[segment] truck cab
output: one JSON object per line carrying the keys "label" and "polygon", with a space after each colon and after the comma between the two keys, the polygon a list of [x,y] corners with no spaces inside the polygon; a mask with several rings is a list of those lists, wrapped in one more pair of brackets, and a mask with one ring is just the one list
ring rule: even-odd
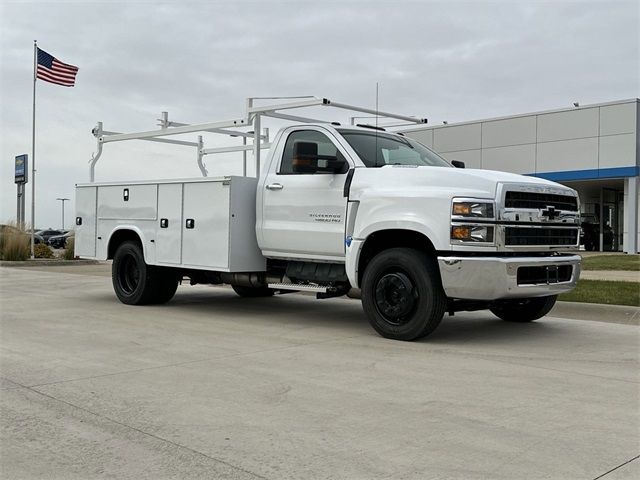
{"label": "truck cab", "polygon": [[[573,190],[550,181],[501,172],[457,168],[415,140],[374,127],[299,121],[278,131],[263,163],[259,157],[260,139],[255,139],[256,177],[229,177],[104,185],[91,183],[78,186],[78,199],[98,199],[86,209],[78,204],[77,237],[78,248],[93,258],[113,258],[115,294],[125,303],[160,303],[171,299],[180,280],[188,277],[192,283],[230,284],[239,295],[249,298],[293,291],[315,291],[319,299],[353,292],[360,295],[369,323],[384,337],[408,341],[431,334],[447,312],[487,309],[506,321],[527,322],[544,316],[552,308],[558,294],[575,288],[580,272],[580,256],[565,252],[578,247],[580,223],[578,194]],[[136,204],[137,217],[127,217],[125,202],[119,194],[123,192],[150,207]],[[169,264],[158,257],[160,251],[172,259]],[[260,111],[275,114],[277,109]]]}

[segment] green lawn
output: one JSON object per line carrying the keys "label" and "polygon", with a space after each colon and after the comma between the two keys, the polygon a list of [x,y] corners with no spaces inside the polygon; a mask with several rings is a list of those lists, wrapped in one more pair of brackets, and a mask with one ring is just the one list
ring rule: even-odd
{"label": "green lawn", "polygon": [[640,255],[609,255],[587,256],[582,258],[582,270],[615,270],[640,271]]}
{"label": "green lawn", "polygon": [[640,306],[640,283],[632,282],[609,281],[593,280],[579,280],[577,288],[571,292],[559,296],[558,300],[566,301],[592,303]]}

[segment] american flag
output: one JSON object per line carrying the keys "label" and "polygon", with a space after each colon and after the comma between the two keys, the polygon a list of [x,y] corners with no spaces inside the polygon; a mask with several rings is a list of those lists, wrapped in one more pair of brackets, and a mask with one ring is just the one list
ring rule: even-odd
{"label": "american flag", "polygon": [[63,63],[45,51],[38,48],[37,51],[37,78],[48,82],[64,86],[71,87],[75,85],[75,78],[78,71],[78,67]]}

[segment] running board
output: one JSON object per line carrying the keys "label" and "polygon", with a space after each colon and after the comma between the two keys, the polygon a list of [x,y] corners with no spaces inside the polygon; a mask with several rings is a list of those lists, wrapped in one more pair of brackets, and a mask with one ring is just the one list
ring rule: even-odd
{"label": "running board", "polygon": [[268,286],[270,289],[279,290],[292,290],[299,291],[314,292],[325,293],[328,291],[328,287],[322,286],[317,286],[301,284],[285,283],[269,283]]}

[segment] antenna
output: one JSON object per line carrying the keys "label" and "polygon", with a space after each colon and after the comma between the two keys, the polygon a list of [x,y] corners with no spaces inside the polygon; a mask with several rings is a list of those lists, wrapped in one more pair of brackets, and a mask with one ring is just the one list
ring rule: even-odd
{"label": "antenna", "polygon": [[379,101],[379,84],[380,83],[376,82],[376,89],[375,112],[375,137],[374,164],[377,168],[378,160],[378,123]]}
{"label": "antenna", "polygon": [[378,121],[379,101],[379,85],[377,81],[376,84],[376,106],[375,111],[376,109],[375,122],[375,126],[378,127]]}

